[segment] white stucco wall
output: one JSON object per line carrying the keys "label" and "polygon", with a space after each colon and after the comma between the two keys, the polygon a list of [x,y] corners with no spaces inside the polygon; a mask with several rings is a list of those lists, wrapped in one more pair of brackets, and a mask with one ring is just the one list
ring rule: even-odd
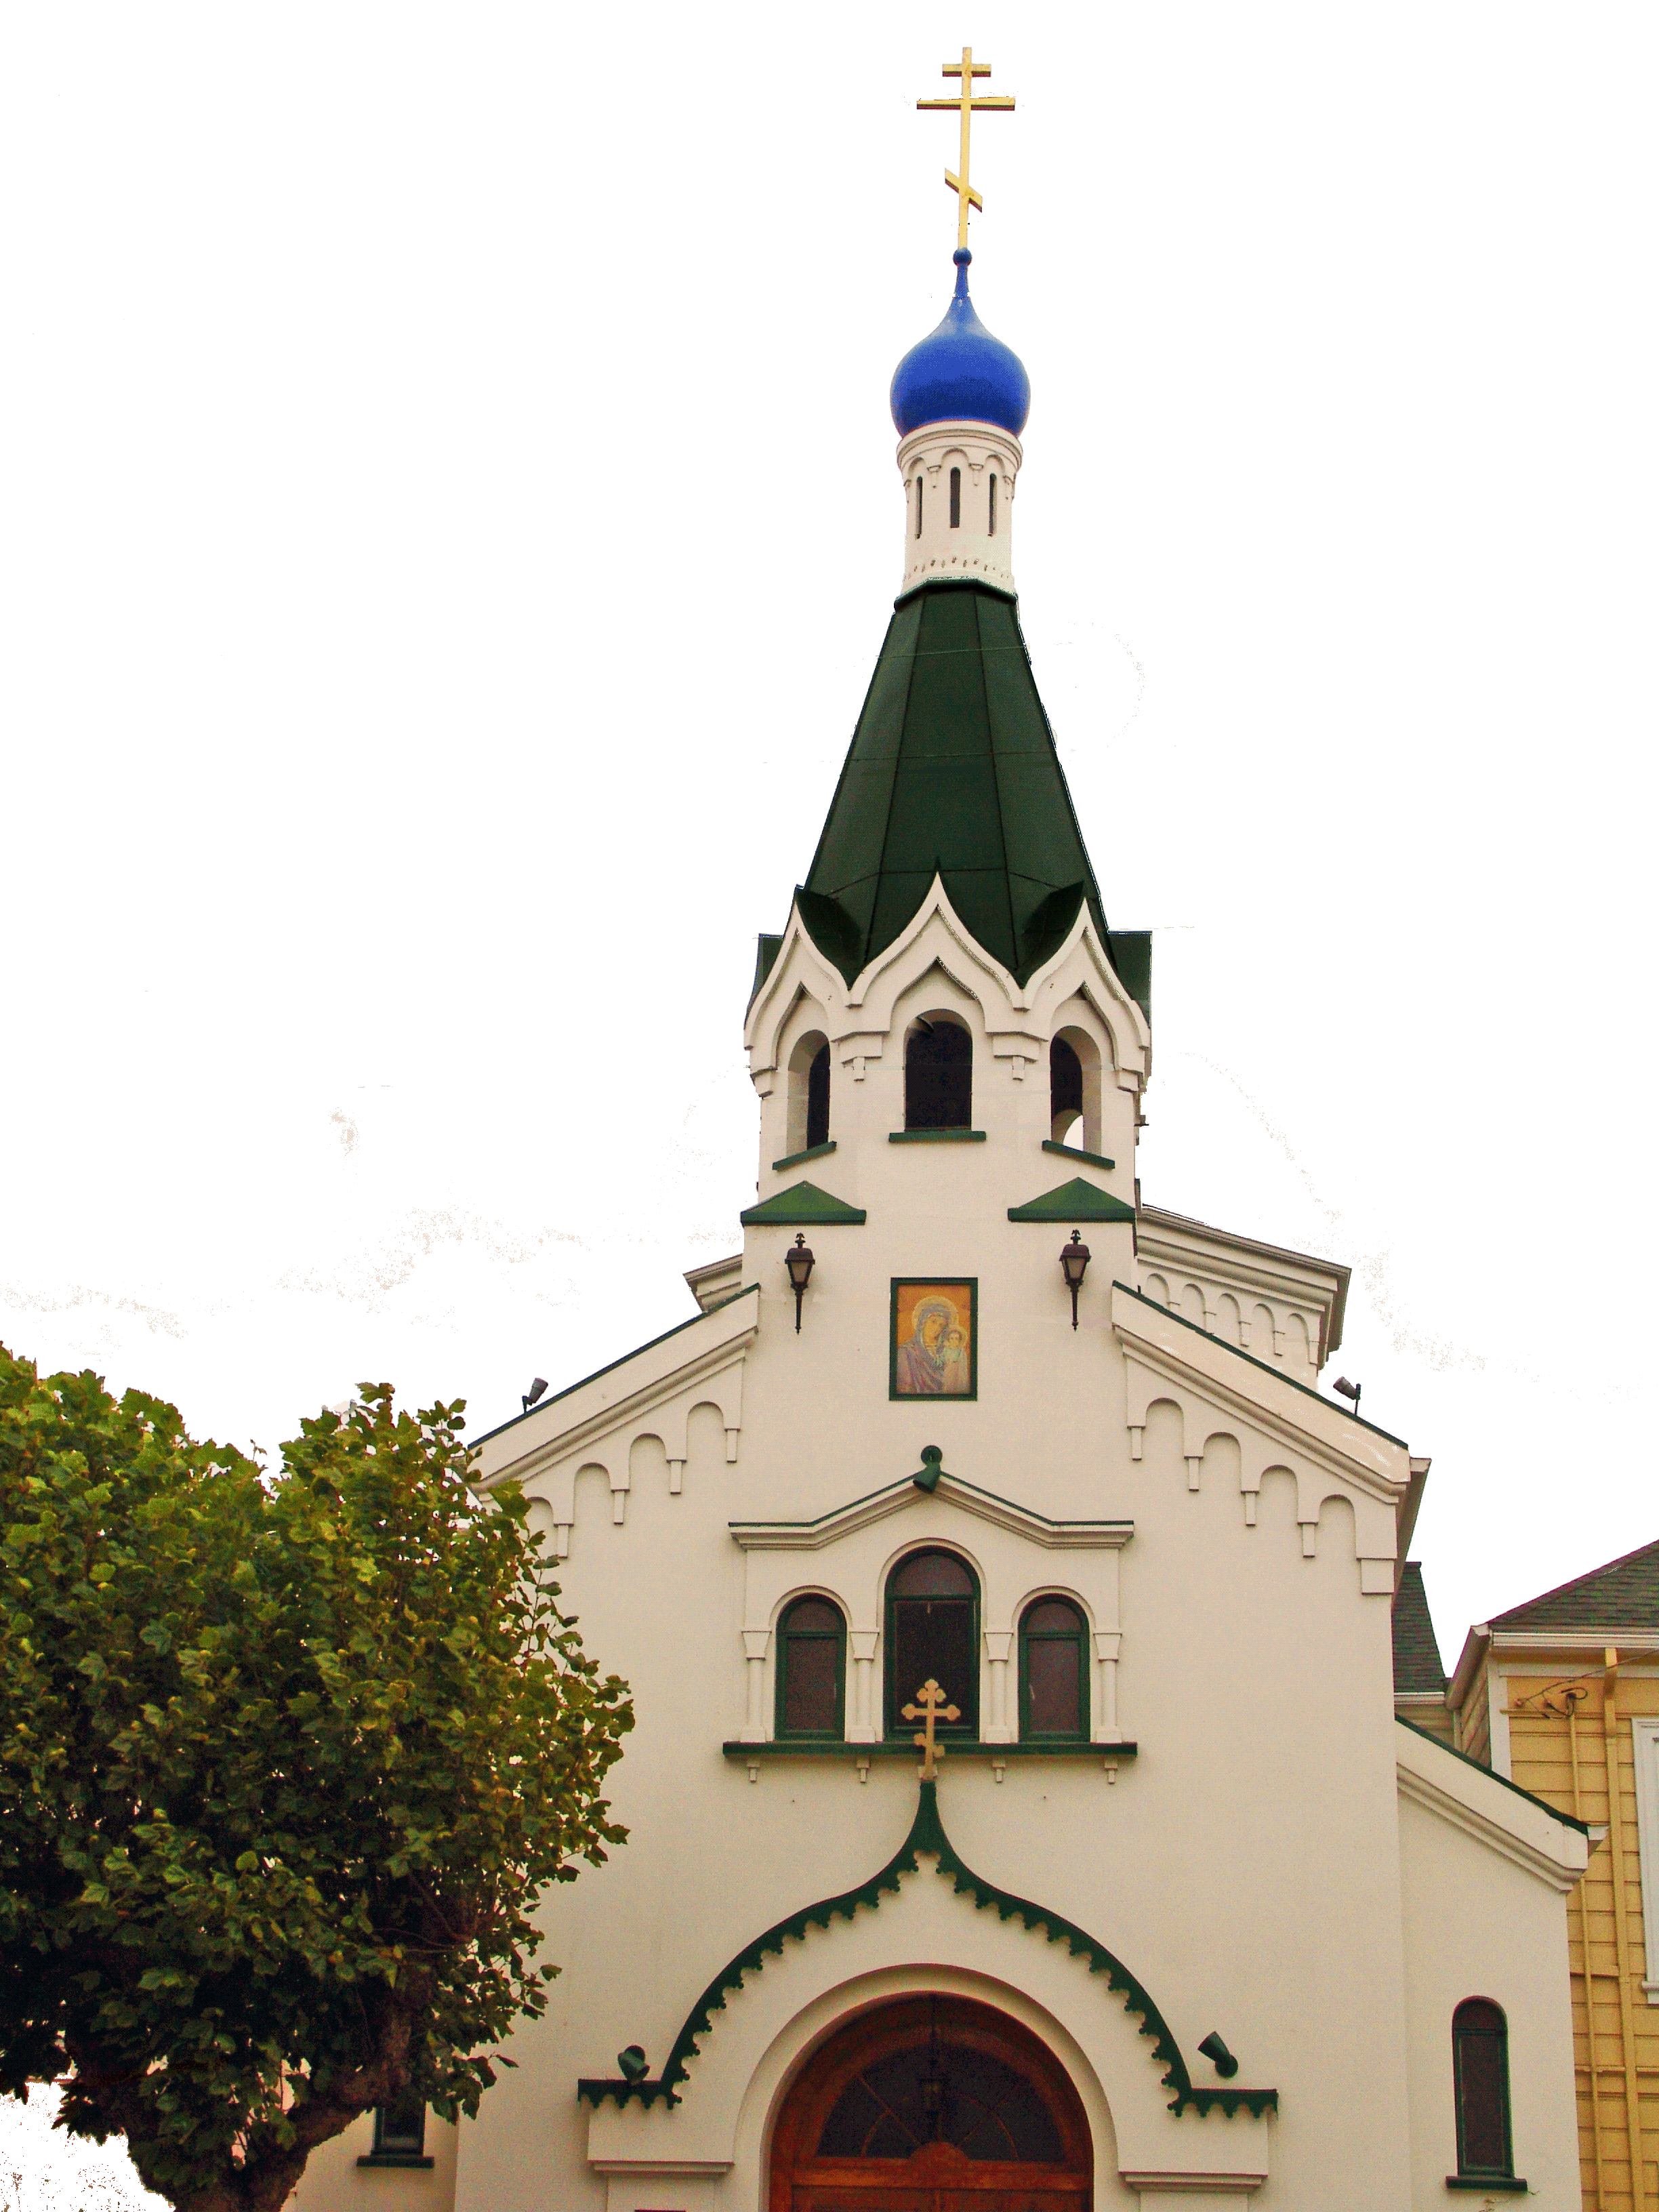
{"label": "white stucco wall", "polygon": [[374,2131],[373,2116],[367,2116],[312,2154],[302,2179],[289,2201],[288,2212],[450,2212],[455,2196],[458,2141],[462,2131],[428,2113],[425,2128],[425,2153],[434,2160],[430,2168],[359,2166],[358,2157],[372,2152]]}
{"label": "white stucco wall", "polygon": [[[1010,1223],[1007,1211],[1081,1172],[1042,1145],[1049,1132],[1047,1040],[1061,1025],[1095,1042],[1101,1063],[1088,1182],[1133,1203],[1135,1129],[1150,1040],[1086,922],[1023,992],[965,941],[940,888],[873,973],[847,987],[794,928],[749,1019],[751,1061],[762,1101],[760,1198],[807,1177],[868,1217],[810,1232],[817,1259],[799,1334],[781,1261],[794,1226],[750,1229],[740,1273],[750,1292],[483,1442],[481,1478],[517,1477],[562,1551],[562,1586],[591,1652],[633,1685],[639,1721],[613,1784],[629,1844],[548,1901],[549,1955],[565,1970],[459,2145],[455,2212],[758,2212],[775,2103],[816,2034],[875,1994],[938,1987],[992,1994],[1060,2052],[1093,2118],[1098,2202],[1375,2211],[1444,2202],[1447,1990],[1513,1996],[1518,2145],[1545,2182],[1571,2166],[1572,2088],[1559,1888],[1547,1887],[1555,1832],[1504,1841],[1512,1807],[1471,1803],[1462,1830],[1408,1804],[1403,1863],[1389,1634],[1395,1510],[1411,1480],[1406,1448],[1292,1384],[1309,1360],[1247,1358],[1138,1298],[1133,1225],[1094,1222],[1077,1331],[1056,1261],[1065,1227]],[[1059,1759],[947,1759],[938,1797],[955,1850],[988,1882],[1064,1916],[1121,1960],[1160,2008],[1198,2087],[1222,2086],[1196,2045],[1217,2028],[1241,2061],[1235,2083],[1278,2091],[1276,2118],[1171,2116],[1145,2039],[1102,1976],[1039,1934],[967,1903],[926,1871],[891,1899],[788,1947],[724,2000],[676,2108],[578,2105],[577,2076],[613,2076],[617,2051],[638,2041],[657,2072],[698,1996],[732,1957],[791,1912],[866,1882],[899,1848],[917,1802],[912,1760],[758,1757],[721,1744],[771,1730],[772,1625],[793,1590],[832,1594],[880,1689],[883,1584],[895,1559],[921,1541],[949,1543],[975,1565],[983,1594],[981,1716],[994,1723],[993,1668],[1034,1589],[1075,1593],[1114,1669],[1116,1731],[1139,1747]],[[889,1284],[893,1276],[979,1279],[977,1401],[888,1397]],[[974,1037],[974,1143],[901,1144],[904,1032],[931,1012],[955,1013]],[[832,1042],[831,1152],[787,1170],[789,1060],[813,1030]],[[359,2212],[368,2187],[441,2184],[355,2168],[341,2152],[304,2212]],[[890,1515],[791,1532],[895,1484]],[[942,1447],[945,1480],[931,1498],[907,1486],[926,1443]],[[1316,1272],[1295,1292],[1326,1313]],[[1012,1504],[994,1513],[957,1484]]]}
{"label": "white stucco wall", "polygon": [[1451,2032],[1452,2013],[1466,1997],[1485,1997],[1502,2006],[1508,2021],[1514,2160],[1516,2174],[1529,2185],[1528,2202],[1553,2212],[1577,2212],[1582,2202],[1577,2133],[1571,2090],[1574,2075],[1565,1892],[1498,1854],[1438,1814],[1407,1799],[1400,1808],[1412,2137],[1413,2203],[1421,2207],[1449,2201],[1444,2178],[1456,2172]]}

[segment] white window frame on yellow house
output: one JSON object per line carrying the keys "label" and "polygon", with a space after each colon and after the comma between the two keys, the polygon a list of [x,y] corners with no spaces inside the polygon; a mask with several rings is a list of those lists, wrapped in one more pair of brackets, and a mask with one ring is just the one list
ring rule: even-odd
{"label": "white window frame on yellow house", "polygon": [[1650,2006],[1659,2005],[1659,1717],[1631,1717],[1638,1818],[1638,1850],[1647,1972],[1643,1985]]}

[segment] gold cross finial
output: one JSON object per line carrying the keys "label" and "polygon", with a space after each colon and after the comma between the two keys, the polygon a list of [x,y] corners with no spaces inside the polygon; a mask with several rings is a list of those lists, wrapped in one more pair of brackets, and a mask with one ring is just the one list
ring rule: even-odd
{"label": "gold cross finial", "polygon": [[958,197],[958,250],[967,249],[969,207],[983,212],[982,197],[971,187],[969,177],[969,144],[971,114],[976,111],[1013,112],[1016,104],[1013,96],[972,97],[972,80],[991,75],[991,65],[973,61],[971,47],[963,46],[960,63],[942,65],[944,77],[960,77],[960,94],[956,99],[918,100],[919,111],[958,110],[960,116],[960,175],[945,172],[947,187]]}
{"label": "gold cross finial", "polygon": [[924,1721],[924,1729],[912,1740],[924,1753],[924,1762],[919,1771],[922,1781],[935,1779],[937,1760],[945,1756],[944,1747],[935,1742],[935,1725],[938,1721],[954,1722],[962,1717],[958,1708],[946,1702],[946,1694],[935,1680],[930,1678],[916,1693],[916,1701],[902,1707],[902,1718]]}

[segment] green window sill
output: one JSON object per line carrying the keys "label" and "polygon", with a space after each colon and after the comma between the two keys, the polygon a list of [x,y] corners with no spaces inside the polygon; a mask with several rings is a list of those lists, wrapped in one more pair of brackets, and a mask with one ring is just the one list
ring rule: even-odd
{"label": "green window sill", "polygon": [[773,1170],[778,1173],[834,1152],[837,1148],[836,1140],[830,1140],[817,1146],[787,1155],[772,1163]]}
{"label": "green window sill", "polygon": [[1050,1139],[1044,1139],[1042,1147],[1044,1151],[1064,1158],[1085,1163],[1109,1171],[1115,1168],[1115,1161],[1103,1156]]}
{"label": "green window sill", "polygon": [[1445,2185],[1449,2190],[1458,2191],[1521,2194],[1528,2192],[1528,2185],[1524,2179],[1512,2176],[1477,2176],[1459,2175],[1445,2177]]}
{"label": "green window sill", "polygon": [[962,1142],[982,1142],[987,1140],[985,1132],[967,1128],[936,1128],[909,1130],[890,1133],[889,1141],[894,1143]]}
{"label": "green window sill", "polygon": [[413,2153],[377,2152],[361,2155],[355,2161],[359,2167],[373,2167],[429,2170],[434,2166],[434,2160],[431,2155]]}
{"label": "green window sill", "polygon": [[[870,1742],[801,1738],[750,1742],[727,1741],[720,1746],[726,1759],[743,1761],[785,1758],[835,1758],[860,1759],[918,1759],[920,1749],[907,1739]],[[1136,1741],[1088,1742],[1075,1740],[999,1743],[977,1741],[957,1741],[942,1735],[939,1747],[947,1759],[961,1757],[995,1760],[1014,1759],[1112,1759],[1136,1757],[1138,1747]]]}

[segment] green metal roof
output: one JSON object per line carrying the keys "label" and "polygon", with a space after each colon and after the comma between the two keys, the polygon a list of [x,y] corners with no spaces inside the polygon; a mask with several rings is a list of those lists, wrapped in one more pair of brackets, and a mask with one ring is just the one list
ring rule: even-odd
{"label": "green metal roof", "polygon": [[1133,1222],[1137,1217],[1133,1206],[1102,1190],[1079,1176],[1025,1204],[1006,1209],[1009,1221],[1047,1223],[1104,1222]]}
{"label": "green metal roof", "polygon": [[853,1207],[808,1181],[804,1180],[743,1211],[738,1218],[742,1225],[785,1225],[788,1226],[860,1225],[866,1222],[866,1209]]}
{"label": "green metal roof", "polygon": [[[980,945],[1023,981],[1060,945],[1085,897],[1103,941],[1107,933],[1103,910],[1012,598],[989,585],[957,581],[927,584],[898,599],[798,908],[816,943],[848,981],[898,937],[920,908],[937,872],[957,914]],[[1137,976],[1127,987],[1142,997],[1148,985]]]}

